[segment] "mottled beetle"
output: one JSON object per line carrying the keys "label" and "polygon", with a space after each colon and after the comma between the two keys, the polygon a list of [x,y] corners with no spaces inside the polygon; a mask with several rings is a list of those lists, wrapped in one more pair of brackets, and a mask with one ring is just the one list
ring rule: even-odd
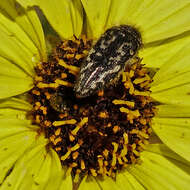
{"label": "mottled beetle", "polygon": [[91,95],[102,89],[109,86],[113,81],[117,79],[124,69],[126,65],[130,63],[131,58],[135,56],[142,45],[142,41],[140,33],[133,27],[128,25],[122,25],[120,26],[115,26],[109,29],[100,37],[96,43],[89,52],[88,56],[82,65],[77,79],[74,87],[74,91],[76,92],[77,97],[86,97]]}

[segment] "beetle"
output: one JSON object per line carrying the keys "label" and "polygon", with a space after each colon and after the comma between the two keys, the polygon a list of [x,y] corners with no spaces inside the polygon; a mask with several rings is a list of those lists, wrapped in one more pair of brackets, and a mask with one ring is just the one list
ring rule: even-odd
{"label": "beetle", "polygon": [[85,60],[81,66],[79,74],[77,78],[74,86],[74,90],[76,94],[76,96],[80,98],[87,97],[94,94],[98,91],[107,87],[115,81],[117,81],[120,75],[125,68],[126,64],[130,64],[131,59],[138,53],[138,51],[142,46],[142,40],[140,32],[135,28],[131,26],[127,25],[122,25],[118,26],[115,26],[106,30],[104,34],[100,37],[90,51]]}
{"label": "beetle", "polygon": [[50,104],[53,109],[59,112],[65,112],[69,110],[67,103],[64,99],[62,94],[61,94],[57,92],[53,94],[52,93],[50,100]]}

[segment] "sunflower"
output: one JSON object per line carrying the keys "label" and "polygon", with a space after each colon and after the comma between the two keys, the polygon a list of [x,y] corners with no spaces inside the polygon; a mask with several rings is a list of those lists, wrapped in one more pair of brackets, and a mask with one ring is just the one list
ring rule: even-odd
{"label": "sunflower", "polygon": [[[190,181],[190,153],[189,149],[190,105],[190,81],[189,77],[190,67],[189,59],[190,39],[189,35],[190,27],[190,1],[182,0],[174,2],[169,0],[161,1],[155,1],[89,0],[74,1],[66,0],[40,0],[8,0],[0,2],[0,34],[1,38],[0,51],[0,99],[0,185],[0,189],[12,189],[16,190],[35,189],[58,189],[105,189],[189,189]],[[132,64],[126,66],[116,84],[84,99],[77,99],[73,94],[73,85],[79,72],[81,63],[83,63],[93,43],[99,39],[102,34],[116,26],[125,26],[136,27],[142,37],[143,46],[132,60]],[[47,55],[47,47],[50,43],[46,44],[47,37],[44,33],[35,8],[37,5],[56,32],[59,40],[51,55]],[[123,124],[127,123],[127,130]]]}

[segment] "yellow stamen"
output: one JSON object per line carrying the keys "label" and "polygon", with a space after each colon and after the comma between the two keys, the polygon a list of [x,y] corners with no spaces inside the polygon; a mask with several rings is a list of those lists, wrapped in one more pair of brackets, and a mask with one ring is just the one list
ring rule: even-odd
{"label": "yellow stamen", "polygon": [[73,154],[72,152],[72,157],[74,160],[77,159],[77,158],[79,154],[78,152],[74,152]]}
{"label": "yellow stamen", "polygon": [[71,134],[69,132],[69,139],[72,143],[75,139],[75,137]]}
{"label": "yellow stamen", "polygon": [[64,47],[65,52],[66,51],[70,51],[71,52],[75,51],[75,49],[67,46],[68,47]]}
{"label": "yellow stamen", "polygon": [[35,81],[43,81],[43,78],[40,76],[35,76]]}
{"label": "yellow stamen", "polygon": [[130,111],[132,110],[130,110],[127,116],[128,120],[132,121],[134,119],[139,117],[140,115],[139,110]]}
{"label": "yellow stamen", "polygon": [[131,79],[134,75],[134,70],[130,70],[129,75],[129,76]]}
{"label": "yellow stamen", "polygon": [[103,96],[104,95],[104,91],[103,90],[99,90],[101,91],[98,91],[98,96]]}
{"label": "yellow stamen", "polygon": [[61,76],[62,80],[63,79],[67,78],[67,74],[66,73],[62,73]]}
{"label": "yellow stamen", "polygon": [[144,131],[139,131],[138,134],[143,137],[147,139],[149,138],[149,135],[143,132]]}
{"label": "yellow stamen", "polygon": [[105,156],[106,160],[109,154],[109,152],[106,148],[103,152],[104,158]]}
{"label": "yellow stamen", "polygon": [[65,54],[64,57],[69,58],[67,59],[74,58],[74,54],[72,53],[70,54]]}
{"label": "yellow stamen", "polygon": [[108,123],[107,127],[111,127],[113,125],[110,123]]}
{"label": "yellow stamen", "polygon": [[118,149],[118,145],[119,146],[117,143],[113,142],[112,143],[112,144],[114,148],[113,153],[116,153]]}
{"label": "yellow stamen", "polygon": [[77,166],[77,163],[72,163],[68,168],[67,173],[66,171],[66,176],[69,176],[70,175],[73,168]]}
{"label": "yellow stamen", "polygon": [[62,141],[62,138],[60,137],[56,138],[54,141],[54,145],[58,144],[57,143]]}
{"label": "yellow stamen", "polygon": [[140,156],[140,153],[138,151],[134,150],[133,149],[133,153],[137,156]]}
{"label": "yellow stamen", "polygon": [[83,54],[77,54],[75,57],[75,59],[79,60],[80,59],[86,56]]}
{"label": "yellow stamen", "polygon": [[134,95],[146,96],[150,96],[150,92],[149,91],[141,92],[137,90],[134,90]]}
{"label": "yellow stamen", "polygon": [[41,105],[40,110],[42,110],[43,114],[46,115],[47,113],[47,107],[42,106]]}
{"label": "yellow stamen", "polygon": [[129,109],[125,108],[126,107],[121,107],[120,110],[122,113],[129,113]]}
{"label": "yellow stamen", "polygon": [[32,93],[39,96],[40,94],[40,92],[36,90],[32,90]]}
{"label": "yellow stamen", "polygon": [[55,138],[55,135],[51,135],[53,136],[50,136],[50,141],[53,142],[54,142]]}
{"label": "yellow stamen", "polygon": [[116,99],[111,102],[115,104],[115,105],[119,105],[123,104],[128,106],[132,108],[134,107],[135,103],[133,102],[122,100],[118,100]]}
{"label": "yellow stamen", "polygon": [[47,83],[49,84],[40,82],[37,84],[38,89],[39,88],[56,88],[60,85],[59,84],[53,83]]}
{"label": "yellow stamen", "polygon": [[145,77],[141,78],[137,78],[132,82],[135,84],[143,83],[144,82],[151,79],[150,78],[147,74]]}
{"label": "yellow stamen", "polygon": [[85,165],[84,160],[81,160],[81,164],[80,162],[81,165],[81,169],[84,170],[85,169]]}
{"label": "yellow stamen", "polygon": [[59,118],[62,119],[68,116],[68,113],[64,113],[64,115],[62,112],[60,115],[59,113]]}
{"label": "yellow stamen", "polygon": [[136,129],[134,129],[129,132],[132,134],[136,134],[141,136],[147,139],[149,138],[149,135],[143,132]]}
{"label": "yellow stamen", "polygon": [[47,92],[44,93],[47,99],[49,100],[51,97],[51,95]]}
{"label": "yellow stamen", "polygon": [[51,121],[45,120],[44,122],[45,126],[49,127],[49,125],[50,127],[52,123],[51,122]]}
{"label": "yellow stamen", "polygon": [[99,169],[98,173],[103,174],[104,170],[103,169],[103,157],[101,155],[98,159]]}
{"label": "yellow stamen", "polygon": [[40,117],[40,115],[36,115],[36,120],[35,118],[36,122],[36,123],[40,123],[41,122]]}
{"label": "yellow stamen", "polygon": [[144,82],[140,84],[141,89],[142,88],[146,87],[150,87],[151,80],[150,82],[150,80],[145,82]]}
{"label": "yellow stamen", "polygon": [[120,156],[122,157],[126,156],[128,151],[126,146],[124,145],[122,150],[121,151]]}
{"label": "yellow stamen", "polygon": [[113,128],[113,132],[116,133],[119,131],[120,127],[117,125],[116,124]]}
{"label": "yellow stamen", "polygon": [[129,94],[132,94],[130,95],[134,94],[135,89],[134,88],[133,84],[131,82],[130,85]]}
{"label": "yellow stamen", "polygon": [[76,110],[78,109],[78,105],[76,104],[72,107]]}
{"label": "yellow stamen", "polygon": [[126,72],[123,72],[122,75],[122,82],[126,82],[127,78]]}
{"label": "yellow stamen", "polygon": [[74,179],[74,183],[77,183],[79,180],[79,174],[82,172],[78,169],[77,168],[76,173]]}
{"label": "yellow stamen", "polygon": [[108,164],[108,161],[104,161],[104,166],[108,166],[109,162]]}
{"label": "yellow stamen", "polygon": [[86,56],[88,54],[88,50],[83,50],[83,52],[85,55]]}
{"label": "yellow stamen", "polygon": [[56,147],[55,149],[56,151],[60,151],[61,149],[61,147]]}
{"label": "yellow stamen", "polygon": [[112,157],[113,155],[112,160],[111,166],[115,166],[117,161],[116,159],[116,155],[117,154],[113,153]]}
{"label": "yellow stamen", "polygon": [[122,161],[121,157],[116,158],[118,159],[118,163],[121,165],[123,165],[123,161]]}
{"label": "yellow stamen", "polygon": [[61,79],[56,79],[55,82],[56,84],[70,87],[73,87],[73,84],[66,81],[60,80]]}
{"label": "yellow stamen", "polygon": [[91,168],[90,171],[92,175],[92,176],[96,177],[97,175],[96,170]]}
{"label": "yellow stamen", "polygon": [[146,119],[142,118],[138,121],[143,125],[146,125],[147,121],[146,123]]}
{"label": "yellow stamen", "polygon": [[39,102],[35,102],[36,106],[40,106],[39,107],[41,106],[41,103]]}
{"label": "yellow stamen", "polygon": [[127,133],[123,133],[124,143],[125,145],[128,144],[128,134]]}
{"label": "yellow stamen", "polygon": [[61,160],[63,161],[67,159],[70,155],[71,154],[71,150],[69,148],[67,152],[64,156],[61,156]]}
{"label": "yellow stamen", "polygon": [[53,124],[53,126],[57,127],[58,126],[70,124],[75,124],[77,121],[75,119],[71,119],[71,120],[58,121],[54,121]]}
{"label": "yellow stamen", "polygon": [[144,149],[147,147],[141,142],[139,142],[139,145]]}
{"label": "yellow stamen", "polygon": [[70,132],[74,135],[76,135],[78,131],[79,131],[81,127],[85,125],[88,121],[88,117],[83,117],[85,118],[81,118],[83,119],[79,122],[81,123],[78,123],[74,130],[73,130]]}
{"label": "yellow stamen", "polygon": [[108,118],[109,116],[107,112],[100,112],[99,115],[100,118]]}
{"label": "yellow stamen", "polygon": [[60,135],[61,131],[61,128],[58,128],[55,132],[55,134],[56,136]]}
{"label": "yellow stamen", "polygon": [[136,148],[136,144],[134,142],[131,146],[131,147],[134,151]]}
{"label": "yellow stamen", "polygon": [[72,151],[75,151],[80,148],[80,146],[78,143],[69,149]]}
{"label": "yellow stamen", "polygon": [[59,60],[58,64],[69,70],[71,73],[76,74],[80,71],[80,68],[75,66],[66,64],[63,60]]}

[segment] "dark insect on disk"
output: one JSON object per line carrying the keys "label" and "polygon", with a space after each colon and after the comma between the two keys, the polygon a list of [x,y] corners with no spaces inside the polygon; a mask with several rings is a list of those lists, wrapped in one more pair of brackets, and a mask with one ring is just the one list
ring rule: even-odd
{"label": "dark insect on disk", "polygon": [[141,35],[134,27],[126,25],[119,26],[115,26],[107,30],[99,39],[89,52],[88,56],[82,65],[77,79],[74,87],[74,91],[76,92],[77,97],[86,97],[91,95],[95,93],[99,90],[103,89],[109,86],[112,82],[117,80],[127,64],[130,64],[131,59],[135,56],[142,45]]}
{"label": "dark insect on disk", "polygon": [[50,99],[50,104],[52,108],[58,112],[64,113],[65,112],[69,111],[69,103],[67,99],[66,100],[62,93],[58,92],[57,92],[53,94]]}

